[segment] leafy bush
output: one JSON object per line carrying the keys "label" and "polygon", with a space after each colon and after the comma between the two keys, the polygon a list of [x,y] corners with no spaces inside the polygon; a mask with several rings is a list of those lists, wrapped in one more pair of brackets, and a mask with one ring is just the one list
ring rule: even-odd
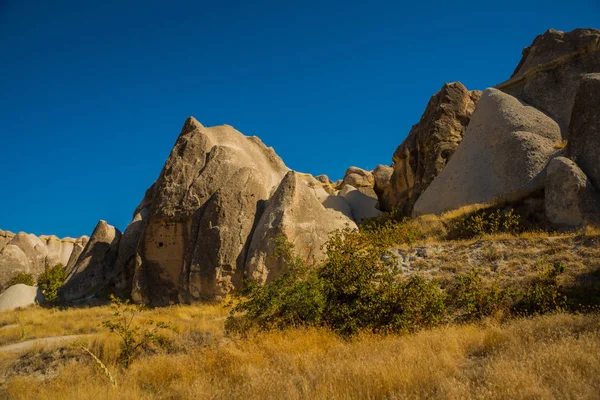
{"label": "leafy bush", "polygon": [[[320,323],[324,304],[322,285],[315,272],[300,258],[295,255],[293,245],[280,236],[276,238],[277,246],[274,256],[280,258],[286,267],[286,272],[268,284],[261,287],[253,281],[248,281],[244,292],[247,296],[247,300],[241,302],[232,310],[231,315],[226,322],[226,327],[230,330],[244,330],[252,326],[256,326],[261,329],[283,328],[288,326],[313,325]],[[247,313],[242,317],[234,317],[235,313]]]}
{"label": "leafy bush", "polygon": [[67,275],[66,270],[62,264],[58,264],[43,272],[37,279],[37,284],[44,295],[46,303],[55,304],[58,300],[58,291],[66,279]]}
{"label": "leafy bush", "polygon": [[104,327],[121,338],[119,359],[124,368],[128,368],[134,358],[143,350],[149,350],[149,345],[153,344],[163,349],[169,348],[171,343],[169,339],[161,333],[166,330],[177,331],[170,325],[163,322],[156,322],[152,320],[146,321],[139,325],[133,325],[134,319],[144,309],[142,305],[133,305],[126,301],[124,302],[117,298],[111,295],[111,307],[114,312],[112,318],[103,322]]}
{"label": "leafy bush", "polygon": [[538,275],[530,284],[521,296],[515,307],[515,311],[519,313],[529,315],[546,313],[565,309],[567,303],[567,299],[559,282],[559,276],[565,272],[565,265],[559,262],[549,267],[544,265]]}
{"label": "leafy bush", "polygon": [[507,210],[496,209],[496,211],[478,211],[462,220],[457,225],[457,229],[461,237],[473,237],[482,236],[486,234],[509,233],[516,233],[519,226],[519,216],[512,208]]}
{"label": "leafy bush", "polygon": [[[443,293],[435,282],[429,282],[417,276],[405,281],[398,279],[393,264],[382,256],[382,247],[369,244],[359,232],[346,230],[334,234],[327,245],[328,260],[319,268],[310,268],[300,259],[293,255],[293,247],[283,239],[279,238],[278,249],[285,254],[287,272],[265,286],[252,285],[246,296],[233,310],[227,322],[228,330],[245,330],[253,326],[262,329],[281,328],[305,325],[326,326],[343,335],[352,335],[362,330],[381,331],[411,331],[438,323],[445,313]],[[241,317],[235,313],[246,313]]]}
{"label": "leafy bush", "polygon": [[511,295],[508,291],[500,289],[497,283],[493,281],[490,285],[485,286],[478,270],[472,269],[469,273],[456,276],[452,296],[455,300],[455,307],[463,313],[462,317],[467,320],[475,320],[494,315],[497,312],[504,308]]}
{"label": "leafy bush", "polygon": [[33,275],[25,272],[19,271],[13,273],[13,274],[7,283],[5,287],[7,288],[14,285],[19,284],[23,284],[31,286],[35,286],[35,281]]}

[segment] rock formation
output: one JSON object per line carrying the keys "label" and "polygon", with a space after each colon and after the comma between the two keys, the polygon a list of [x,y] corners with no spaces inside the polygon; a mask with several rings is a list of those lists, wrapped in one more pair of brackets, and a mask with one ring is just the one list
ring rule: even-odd
{"label": "rock formation", "polygon": [[275,257],[276,243],[276,238],[281,235],[294,245],[295,251],[298,256],[313,262],[321,261],[324,256],[324,250],[320,246],[327,241],[332,231],[357,227],[353,220],[347,216],[348,211],[339,207],[347,207],[342,200],[336,208],[335,196],[323,196],[315,195],[305,180],[296,172],[290,171],[285,176],[274,195],[267,201],[266,208],[258,222],[251,241],[248,254],[247,265],[248,275],[258,282],[265,283],[280,275],[284,268],[280,260]]}
{"label": "rock formation", "polygon": [[5,311],[27,307],[31,305],[44,303],[44,296],[42,292],[38,287],[30,286],[23,284],[16,284],[6,289],[4,292],[0,293],[0,311]]}
{"label": "rock formation", "polygon": [[[393,155],[393,166],[380,165],[372,172],[355,167],[348,168],[343,180],[333,183],[326,175],[313,176],[289,170],[275,152],[255,137],[247,137],[228,125],[206,128],[192,117],[188,118],[156,182],[146,192],[124,234],[101,220],[90,238],[70,239],[0,231],[0,285],[16,270],[37,274],[58,262],[66,265],[69,276],[59,295],[66,302],[108,292],[132,297],[134,301],[160,305],[201,300],[216,300],[241,287],[246,277],[265,284],[282,273],[286,267],[276,253],[277,238],[282,236],[294,245],[297,255],[316,263],[325,257],[323,246],[334,229],[357,228],[357,224],[384,211],[395,210],[402,216],[438,213],[472,204],[515,200],[535,194],[536,210],[545,209],[547,218],[558,227],[578,227],[598,216],[600,180],[600,73],[600,39],[600,30],[580,29],[570,32],[549,31],[537,37],[523,53],[523,57],[510,80],[484,92],[467,90],[461,83],[447,83],[430,100],[422,116]],[[568,135],[568,149],[560,150],[558,144]]]}
{"label": "rock formation", "polygon": [[162,171],[133,222],[139,225],[135,229],[128,227],[122,240],[119,256],[115,268],[127,274],[132,268],[132,296],[136,301],[159,304],[218,299],[241,286],[244,278],[252,277],[264,282],[281,272],[281,265],[270,257],[273,235],[283,234],[304,254],[303,243],[310,242],[315,257],[320,257],[320,247],[327,239],[330,231],[355,222],[345,215],[350,214],[348,202],[334,194],[335,190],[326,177],[314,178],[308,174],[291,173],[272,148],[267,148],[257,137],[246,137],[228,125],[206,128],[194,119],[189,117]]}
{"label": "rock formation", "polygon": [[426,214],[438,214],[444,211],[472,204],[494,202],[500,200],[513,200],[527,195],[543,187],[544,180],[543,171],[550,158],[556,151],[554,144],[561,138],[560,129],[557,123],[535,108],[525,105],[515,98],[496,89],[488,89],[483,94],[472,117],[462,142],[446,166],[415,203],[413,214],[417,215]]}
{"label": "rock formation", "polygon": [[68,271],[68,276],[63,286],[60,291],[60,297],[62,301],[71,301],[81,299],[87,296],[95,294],[101,289],[114,280],[114,267],[117,257],[121,235],[120,231],[112,226],[101,220],[97,225],[85,247],[75,263],[73,269]]}
{"label": "rock formation", "polygon": [[28,234],[21,232],[14,234],[8,231],[0,231],[0,286],[3,286],[15,272],[23,272],[31,274],[36,277],[48,268],[52,267],[58,264],[67,265],[77,244],[87,242],[87,235],[77,239],[67,238],[60,239],[55,236],[48,236],[42,235],[38,237],[32,234]]}
{"label": "rock formation", "polygon": [[600,30],[592,29],[578,29],[568,32],[564,32],[551,29],[543,34],[536,37],[532,44],[523,50],[523,57],[509,80],[496,87],[512,95],[552,117],[560,126],[565,138],[576,93],[582,74],[600,72]]}
{"label": "rock formation", "polygon": [[341,189],[338,195],[343,197],[347,201],[350,206],[352,217],[357,223],[361,223],[366,218],[372,218],[376,216],[380,213],[379,209],[378,196],[375,191],[375,179],[372,173],[363,169],[356,167],[349,167],[346,172],[343,180],[341,184]]}
{"label": "rock formation", "polygon": [[558,227],[571,228],[577,228],[596,219],[600,210],[598,200],[598,195],[591,182],[576,163],[564,157],[557,157],[550,162],[547,171],[545,191],[545,208],[547,219]]}
{"label": "rock formation", "polygon": [[475,107],[481,95],[481,91],[469,91],[460,83],[456,82],[444,85],[439,92],[432,96],[419,122],[413,126],[406,139],[396,150],[393,156],[393,173],[391,177],[391,187],[380,199],[381,210],[390,211],[395,209],[402,215],[411,215],[414,204],[421,194],[444,168],[460,143]]}
{"label": "rock formation", "polygon": [[569,128],[568,139],[568,154],[579,166],[590,179],[594,185],[596,189],[600,189],[600,73],[585,75],[581,81],[575,101]]}

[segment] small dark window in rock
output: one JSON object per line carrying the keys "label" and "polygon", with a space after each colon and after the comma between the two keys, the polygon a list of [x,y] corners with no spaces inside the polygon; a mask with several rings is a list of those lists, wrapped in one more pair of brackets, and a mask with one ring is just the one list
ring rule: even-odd
{"label": "small dark window in rock", "polygon": [[159,242],[158,245],[158,247],[163,247],[164,243],[163,245],[163,242]]}

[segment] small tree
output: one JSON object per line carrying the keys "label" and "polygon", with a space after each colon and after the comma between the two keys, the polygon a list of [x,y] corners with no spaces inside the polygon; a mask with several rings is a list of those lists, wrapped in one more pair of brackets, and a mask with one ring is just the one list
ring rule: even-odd
{"label": "small tree", "polygon": [[144,309],[143,305],[138,305],[130,304],[128,300],[124,302],[111,294],[111,307],[114,312],[112,318],[103,322],[104,327],[121,338],[121,352],[118,358],[124,367],[128,368],[132,360],[139,354],[140,350],[147,348],[150,344],[154,344],[161,348],[168,348],[171,344],[168,338],[161,334],[163,330],[170,330],[176,332],[175,328],[168,324],[163,322],[156,322],[151,320],[135,325],[134,320],[137,315],[141,313]]}
{"label": "small tree", "polygon": [[39,287],[44,295],[46,302],[52,304],[58,302],[58,291],[66,279],[67,275],[65,268],[62,264],[58,264],[43,272],[38,278],[37,283]]}
{"label": "small tree", "polygon": [[35,285],[35,281],[33,275],[22,271],[15,271],[9,280],[6,285],[6,288],[18,284],[24,284],[29,286],[33,286]]}

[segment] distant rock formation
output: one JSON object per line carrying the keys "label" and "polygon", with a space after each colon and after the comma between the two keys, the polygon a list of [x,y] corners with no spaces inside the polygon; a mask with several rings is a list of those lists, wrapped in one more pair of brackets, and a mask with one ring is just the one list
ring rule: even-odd
{"label": "distant rock formation", "polygon": [[447,165],[418,199],[414,207],[413,215],[437,214],[471,204],[495,202],[501,200],[514,200],[527,195],[543,187],[544,181],[543,171],[551,156],[556,152],[555,143],[561,139],[560,129],[557,123],[535,108],[525,105],[515,98],[496,89],[487,89],[482,95],[461,143]]}
{"label": "distant rock formation", "polygon": [[444,84],[439,92],[432,96],[419,122],[413,126],[407,137],[396,150],[393,156],[393,173],[390,180],[391,186],[389,190],[381,194],[380,203],[383,210],[388,211],[397,210],[402,216],[410,216],[415,202],[433,180],[444,168],[460,144],[475,107],[481,95],[481,91],[470,91],[459,82]]}
{"label": "distant rock formation", "polygon": [[510,79],[496,87],[545,113],[556,121],[561,128],[563,137],[566,138],[575,96],[582,76],[587,73],[600,72],[600,30],[592,29],[578,29],[568,32],[564,32],[551,29],[536,37],[531,45],[523,49],[523,56]]}
{"label": "distant rock formation", "polygon": [[66,267],[74,256],[74,249],[84,243],[87,243],[88,237],[84,236],[77,239],[67,237],[62,239],[55,236],[49,236],[41,235],[40,237],[22,232],[15,234],[11,232],[0,230],[0,286],[4,286],[15,272],[23,272],[31,274],[36,277],[47,269],[56,265],[61,264]]}

